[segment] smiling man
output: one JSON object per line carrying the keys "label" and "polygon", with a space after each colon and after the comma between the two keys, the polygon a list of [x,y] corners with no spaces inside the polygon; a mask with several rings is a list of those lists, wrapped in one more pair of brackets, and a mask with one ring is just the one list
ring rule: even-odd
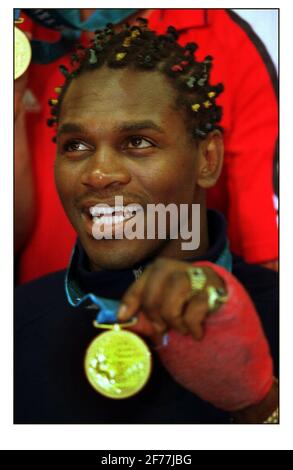
{"label": "smiling man", "polygon": [[[225,233],[225,222],[220,213],[206,211],[205,190],[214,185],[220,175],[223,156],[222,132],[218,124],[222,113],[215,100],[223,86],[209,84],[210,57],[198,63],[193,55],[197,45],[191,43],[183,48],[177,44],[177,33],[171,26],[165,35],[158,36],[147,29],[145,20],[116,34],[110,27],[98,34],[88,49],[80,49],[74,59],[73,71],[62,68],[66,79],[57,99],[51,100],[53,118],[49,122],[57,128],[57,154],[55,164],[55,180],[64,209],[79,237],[67,272],[59,272],[18,288],[16,298],[15,381],[15,423],[229,423],[232,417],[239,422],[278,422],[278,397],[272,353],[277,367],[277,314],[275,273],[262,268],[247,265],[230,254]],[[182,236],[173,237],[169,227],[163,240],[155,223],[155,237],[147,237],[148,209],[152,204],[180,209],[183,204],[188,208],[186,225],[193,228],[194,205],[200,205],[200,215],[196,224],[200,242],[198,247],[189,251],[182,248]],[[135,216],[143,228],[143,237],[128,237],[125,229]],[[109,236],[95,238],[95,227],[102,228]],[[95,327],[113,330],[103,335]],[[167,221],[172,223],[172,211]],[[117,205],[117,197],[124,201]],[[148,346],[139,338],[144,337]]]}
{"label": "smiling man", "polygon": [[[64,97],[59,122],[57,159],[55,164],[56,172],[56,184],[64,207],[77,233],[94,269],[119,269],[128,267],[159,251],[161,256],[168,256],[179,258],[191,255],[180,251],[181,240],[118,240],[100,242],[98,248],[95,240],[92,236],[92,218],[88,210],[99,202],[113,207],[115,195],[123,195],[125,205],[140,204],[146,211],[148,204],[190,204],[203,202],[201,187],[208,187],[215,181],[220,171],[222,151],[222,142],[218,132],[211,133],[205,144],[213,158],[210,164],[213,168],[208,178],[203,178],[196,186],[201,166],[207,163],[195,157],[195,142],[186,131],[186,125],[181,113],[177,112],[174,104],[176,100],[176,91],[171,88],[167,79],[160,72],[152,72],[152,80],[151,87],[149,73],[124,69],[113,72],[106,67],[97,73],[86,73],[72,83]],[[207,224],[202,221],[203,230],[199,254],[203,254],[208,247]]]}

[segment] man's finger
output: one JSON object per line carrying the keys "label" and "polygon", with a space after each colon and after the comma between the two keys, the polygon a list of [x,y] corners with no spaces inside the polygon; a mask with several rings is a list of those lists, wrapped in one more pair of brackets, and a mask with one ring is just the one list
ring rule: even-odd
{"label": "man's finger", "polygon": [[183,321],[183,315],[185,308],[185,306],[189,299],[191,294],[191,288],[189,280],[184,272],[176,272],[169,277],[163,293],[163,301],[160,313],[162,318],[163,318],[169,327],[179,331],[183,334],[187,334],[188,330],[185,323]]}
{"label": "man's finger", "polygon": [[142,309],[147,316],[161,328],[166,328],[166,323],[162,317],[161,310],[163,306],[165,301],[165,297],[164,293],[167,286],[170,280],[171,272],[172,268],[169,263],[169,265],[162,263],[154,263],[146,281],[142,295]]}
{"label": "man's finger", "polygon": [[121,304],[118,311],[118,320],[122,321],[126,321],[130,319],[139,310],[141,303],[141,299],[143,290],[146,283],[148,274],[150,267],[148,267],[143,273],[140,278],[133,283],[127,290],[123,296],[121,300]]}
{"label": "man's finger", "polygon": [[152,340],[153,344],[157,346],[162,344],[162,339],[165,332],[166,331],[158,331],[155,326],[146,316],[143,312],[139,312],[136,316],[138,321],[134,324],[126,328],[142,336],[148,337]]}
{"label": "man's finger", "polygon": [[147,267],[139,279],[131,285],[124,295],[121,300],[121,306],[118,313],[118,319],[123,320],[127,320],[136,313],[141,308],[148,316],[157,322],[158,326],[162,328],[165,327],[164,322],[160,321],[159,317],[156,313],[159,309],[159,305],[161,301],[161,295],[166,277],[171,268],[170,261],[163,258],[162,257]]}
{"label": "man's finger", "polygon": [[199,341],[203,338],[204,332],[203,326],[205,318],[209,315],[208,309],[207,298],[205,293],[201,293],[191,298],[186,307],[183,317],[183,323],[187,326],[188,330],[192,335],[194,339]]}

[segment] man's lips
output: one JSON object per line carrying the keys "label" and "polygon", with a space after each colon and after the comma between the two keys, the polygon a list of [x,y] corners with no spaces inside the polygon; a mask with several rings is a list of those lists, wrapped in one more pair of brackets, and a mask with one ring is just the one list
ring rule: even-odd
{"label": "man's lips", "polygon": [[86,201],[81,208],[81,214],[86,226],[87,233],[93,236],[94,229],[102,226],[104,235],[109,235],[115,232],[120,234],[123,229],[125,222],[129,220],[139,213],[143,211],[143,209],[141,205],[137,203],[131,202],[127,204],[119,205],[110,205],[112,204],[90,201]]}
{"label": "man's lips", "polygon": [[121,206],[122,205],[116,206],[118,205],[112,206],[105,206],[101,204],[96,205],[89,208],[89,213],[94,219],[105,218],[123,217],[127,218],[133,215],[139,211],[142,210],[141,206],[133,203],[131,205]]}

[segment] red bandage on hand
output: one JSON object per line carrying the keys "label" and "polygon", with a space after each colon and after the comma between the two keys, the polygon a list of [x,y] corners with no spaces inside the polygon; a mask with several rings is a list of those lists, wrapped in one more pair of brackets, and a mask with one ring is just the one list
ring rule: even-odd
{"label": "red bandage on hand", "polygon": [[195,263],[195,266],[209,266],[224,280],[228,294],[228,301],[215,312],[210,314],[205,321],[205,332],[202,341],[196,341],[190,336],[184,336],[174,330],[169,331],[169,345],[158,350],[161,361],[176,381],[195,394],[219,408],[228,411],[236,411],[258,403],[267,395],[271,388],[273,381],[273,366],[268,344],[263,332],[262,327],[254,306],[249,296],[243,287],[234,276],[224,269],[209,262]]}

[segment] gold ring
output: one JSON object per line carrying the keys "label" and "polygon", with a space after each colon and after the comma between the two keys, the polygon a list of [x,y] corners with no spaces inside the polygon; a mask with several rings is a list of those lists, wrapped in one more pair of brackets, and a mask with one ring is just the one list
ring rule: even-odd
{"label": "gold ring", "polygon": [[207,280],[207,278],[202,268],[198,267],[191,267],[186,269],[186,271],[190,281],[192,291],[194,292],[198,292],[203,290],[206,284]]}

